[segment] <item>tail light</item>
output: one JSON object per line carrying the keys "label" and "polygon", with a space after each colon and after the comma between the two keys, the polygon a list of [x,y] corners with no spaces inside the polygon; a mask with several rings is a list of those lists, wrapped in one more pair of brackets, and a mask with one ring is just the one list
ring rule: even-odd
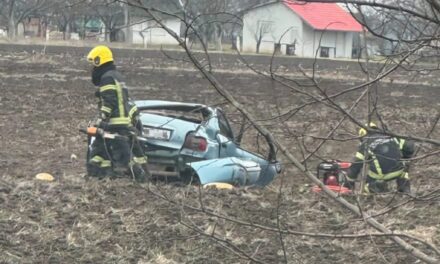
{"label": "tail light", "polygon": [[183,147],[186,148],[196,151],[204,152],[207,148],[207,141],[206,139],[202,137],[196,136],[195,135],[190,133],[191,134],[188,134],[185,140],[184,145]]}

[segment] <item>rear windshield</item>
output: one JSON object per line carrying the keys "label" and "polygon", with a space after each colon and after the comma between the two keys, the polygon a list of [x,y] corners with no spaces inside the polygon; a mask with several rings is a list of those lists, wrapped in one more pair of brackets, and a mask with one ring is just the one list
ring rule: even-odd
{"label": "rear windshield", "polygon": [[144,113],[159,115],[169,117],[177,119],[191,122],[199,124],[203,123],[206,119],[206,118],[201,112],[197,111],[182,111],[166,109],[148,109],[141,112]]}

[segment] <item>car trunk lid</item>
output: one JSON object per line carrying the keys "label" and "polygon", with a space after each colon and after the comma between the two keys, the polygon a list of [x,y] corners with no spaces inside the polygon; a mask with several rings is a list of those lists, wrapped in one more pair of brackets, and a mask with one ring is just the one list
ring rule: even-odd
{"label": "car trunk lid", "polygon": [[186,134],[197,129],[199,124],[189,122],[169,117],[160,116],[146,113],[142,114],[143,134],[148,140],[148,144],[154,146],[154,145],[174,149],[180,149],[184,143]]}

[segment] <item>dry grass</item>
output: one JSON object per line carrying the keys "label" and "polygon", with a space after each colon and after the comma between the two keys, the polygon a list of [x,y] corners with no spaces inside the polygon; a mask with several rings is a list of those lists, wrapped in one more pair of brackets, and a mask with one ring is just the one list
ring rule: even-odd
{"label": "dry grass", "polygon": [[[13,185],[1,192],[2,204],[0,227],[3,235],[2,245],[5,253],[0,257],[0,261],[10,263],[31,261],[36,262],[64,262],[79,261],[131,263],[203,263],[209,259],[224,263],[242,263],[246,260],[221,246],[227,242],[264,263],[282,262],[283,254],[277,233],[252,226],[246,226],[233,222],[237,220],[273,228],[277,228],[276,221],[277,192],[272,190],[239,190],[227,191],[211,190],[202,192],[204,208],[230,220],[223,219],[190,209],[186,206],[200,208],[198,188],[148,184],[141,187],[127,180],[104,181],[87,180],[83,178],[70,181],[49,183],[29,182],[20,186]],[[379,251],[388,261],[412,261],[412,258],[382,238],[328,239],[285,234],[283,238],[289,260],[300,260],[306,263],[341,263],[367,260],[383,262],[376,257]],[[363,234],[375,232],[345,211],[334,206],[324,198],[312,193],[299,194],[290,192],[286,189],[281,197],[280,216],[282,228],[301,232],[345,234],[356,233]],[[438,221],[432,218],[433,211],[429,205],[417,205],[410,203],[395,212],[379,218],[389,228],[417,236],[431,243],[439,241]],[[368,212],[378,211],[391,200],[391,195],[363,200]],[[405,197],[397,197],[392,204],[403,201]],[[172,202],[159,198],[158,194],[166,197]],[[214,242],[216,237],[225,242]],[[426,221],[427,217],[435,221]]]}

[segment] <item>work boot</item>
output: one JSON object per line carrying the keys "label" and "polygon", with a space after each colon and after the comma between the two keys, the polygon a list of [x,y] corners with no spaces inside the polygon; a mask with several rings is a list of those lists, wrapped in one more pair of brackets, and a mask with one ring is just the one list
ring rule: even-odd
{"label": "work boot", "polygon": [[388,192],[388,186],[386,182],[385,181],[381,181],[375,180],[376,181],[372,181],[367,184],[369,192],[372,193],[381,193]]}
{"label": "work boot", "polygon": [[138,164],[134,164],[132,167],[132,171],[134,175],[135,180],[140,183],[145,183],[146,181],[146,173],[142,167]]}
{"label": "work boot", "polygon": [[404,193],[409,194],[411,193],[410,182],[408,179],[403,178],[399,178],[395,181],[397,181],[397,191],[400,192]]}
{"label": "work boot", "polygon": [[101,169],[99,165],[94,162],[90,162],[86,164],[87,176],[92,177],[97,177],[99,178],[101,173]]}
{"label": "work boot", "polygon": [[151,179],[152,175],[149,169],[147,164],[143,164],[142,167],[143,171],[144,170],[146,178],[149,179]]}
{"label": "work boot", "polygon": [[127,167],[119,166],[115,166],[113,169],[113,178],[120,178],[125,176],[127,172]]}
{"label": "work boot", "polygon": [[111,178],[115,177],[115,174],[112,168],[113,167],[104,167],[106,168],[101,168],[101,174],[102,178],[106,177],[110,177]]}

